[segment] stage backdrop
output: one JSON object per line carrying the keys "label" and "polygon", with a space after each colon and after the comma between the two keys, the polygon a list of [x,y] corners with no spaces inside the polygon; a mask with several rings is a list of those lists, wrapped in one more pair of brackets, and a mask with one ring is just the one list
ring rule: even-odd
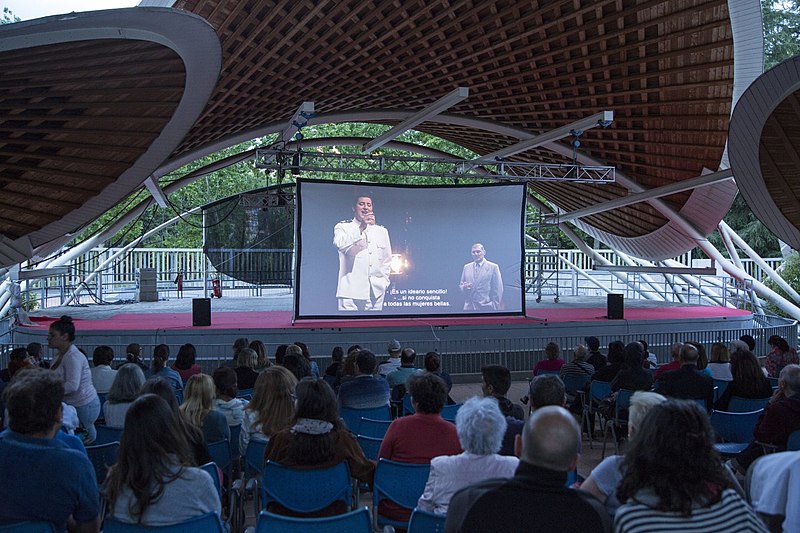
{"label": "stage backdrop", "polygon": [[[297,186],[295,318],[404,317],[439,315],[488,315],[524,313],[524,295],[521,265],[524,259],[525,184],[506,184],[431,186],[411,186],[308,180],[299,180]],[[471,251],[477,242],[485,248],[485,263],[475,268]]]}

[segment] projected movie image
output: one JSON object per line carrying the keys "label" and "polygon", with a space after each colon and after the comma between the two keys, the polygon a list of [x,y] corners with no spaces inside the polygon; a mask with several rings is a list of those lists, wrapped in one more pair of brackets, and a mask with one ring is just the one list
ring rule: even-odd
{"label": "projected movie image", "polygon": [[439,315],[523,314],[524,310],[521,269],[523,250],[524,185],[406,186],[328,181],[300,180],[297,185],[297,251],[295,314],[297,318],[355,317],[362,318]]}

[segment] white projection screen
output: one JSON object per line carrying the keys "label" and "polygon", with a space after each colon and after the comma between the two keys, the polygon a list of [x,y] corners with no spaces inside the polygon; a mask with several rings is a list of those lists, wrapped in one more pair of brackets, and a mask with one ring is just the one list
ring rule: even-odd
{"label": "white projection screen", "polygon": [[413,186],[300,179],[297,183],[295,318],[366,318],[389,317],[517,315],[524,314],[524,295],[523,287],[525,184],[454,185],[450,186]]}

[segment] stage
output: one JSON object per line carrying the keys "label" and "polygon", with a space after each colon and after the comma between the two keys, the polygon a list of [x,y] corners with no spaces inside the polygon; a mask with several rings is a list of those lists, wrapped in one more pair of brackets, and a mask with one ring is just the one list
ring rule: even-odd
{"label": "stage", "polygon": [[661,361],[667,361],[669,344],[691,338],[709,344],[717,340],[730,340],[755,328],[752,312],[722,307],[674,304],[637,300],[625,300],[624,320],[607,320],[606,298],[600,297],[562,297],[558,301],[528,302],[527,316],[393,318],[381,319],[293,320],[292,295],[285,291],[264,296],[212,299],[211,304],[211,326],[192,327],[192,298],[175,298],[155,302],[51,308],[31,314],[32,325],[15,330],[14,343],[40,342],[45,345],[48,325],[62,314],[73,316],[78,334],[76,344],[90,354],[96,345],[111,345],[117,354],[123,354],[127,343],[139,342],[147,359],[156,344],[167,343],[176,354],[179,345],[189,342],[196,345],[204,366],[213,367],[217,362],[229,359],[232,341],[239,337],[263,340],[271,353],[276,345],[300,341],[306,342],[322,368],[326,366],[332,347],[358,344],[380,355],[385,354],[387,341],[396,338],[405,346],[412,346],[420,353],[435,350],[442,354],[451,373],[475,373],[483,363],[500,362],[519,372],[529,369],[532,362],[540,358],[543,346],[552,340],[562,345],[565,357],[569,357],[568,349],[590,335],[598,337],[602,346],[615,339],[626,341],[646,338]]}

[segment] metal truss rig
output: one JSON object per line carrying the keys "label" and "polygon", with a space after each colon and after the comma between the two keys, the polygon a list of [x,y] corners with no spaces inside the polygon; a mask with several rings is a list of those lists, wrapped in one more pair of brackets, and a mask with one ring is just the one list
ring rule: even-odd
{"label": "metal truss rig", "polygon": [[510,181],[562,181],[584,183],[615,183],[615,166],[588,166],[577,164],[551,164],[514,162],[498,160],[472,160],[400,156],[369,154],[348,154],[290,150],[270,148],[258,148],[255,155],[255,167],[261,169],[284,171],[310,171],[326,173],[339,173],[405,176],[426,176],[430,177],[496,179]]}

